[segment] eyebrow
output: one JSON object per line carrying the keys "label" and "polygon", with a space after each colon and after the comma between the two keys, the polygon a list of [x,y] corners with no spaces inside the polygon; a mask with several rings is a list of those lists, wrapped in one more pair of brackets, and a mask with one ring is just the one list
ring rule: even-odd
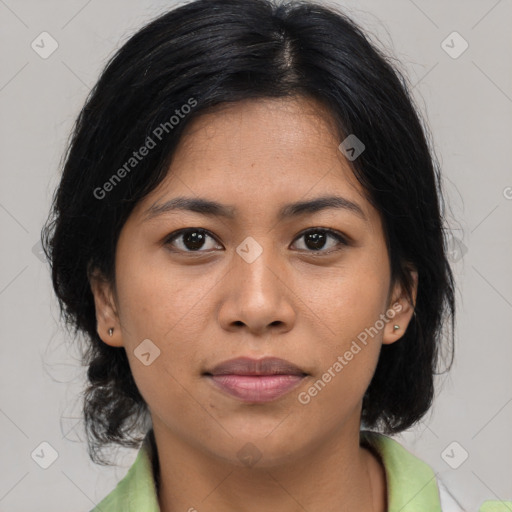
{"label": "eyebrow", "polygon": [[[236,208],[232,206],[203,198],[196,198],[179,196],[159,205],[154,204],[144,212],[144,220],[149,220],[166,213],[180,210],[183,211],[189,211],[212,217],[221,217],[232,220],[235,216]],[[292,203],[283,206],[278,212],[277,217],[278,221],[306,214],[311,214],[328,209],[337,209],[346,210],[355,214],[366,221],[368,220],[361,207],[357,204],[347,199],[340,196],[323,196],[311,200]]]}

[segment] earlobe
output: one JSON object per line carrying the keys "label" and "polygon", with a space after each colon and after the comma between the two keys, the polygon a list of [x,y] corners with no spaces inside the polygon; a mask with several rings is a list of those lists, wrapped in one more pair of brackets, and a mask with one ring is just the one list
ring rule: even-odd
{"label": "earlobe", "polygon": [[107,344],[114,347],[121,347],[123,344],[120,325],[111,284],[99,271],[95,270],[89,273],[89,281],[95,304],[95,309],[97,324],[97,332],[102,341]]}
{"label": "earlobe", "polygon": [[402,338],[406,331],[415,314],[415,307],[418,283],[418,273],[414,270],[410,271],[413,283],[411,293],[413,302],[412,304],[400,285],[396,289],[395,298],[386,312],[386,316],[389,320],[386,324],[384,328],[382,344],[390,344],[395,342]]}

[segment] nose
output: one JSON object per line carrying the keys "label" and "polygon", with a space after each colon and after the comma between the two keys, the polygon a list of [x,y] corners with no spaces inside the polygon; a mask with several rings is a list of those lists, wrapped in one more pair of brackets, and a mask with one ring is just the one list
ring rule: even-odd
{"label": "nose", "polygon": [[233,267],[226,276],[222,298],[222,303],[219,310],[218,316],[221,327],[227,331],[233,332],[245,329],[254,335],[260,336],[277,332],[282,333],[291,329],[295,321],[296,315],[293,300],[295,296],[289,274],[286,270],[285,263],[278,261],[277,257],[270,248],[264,248],[260,255],[253,261],[249,262],[235,252],[232,263]]}

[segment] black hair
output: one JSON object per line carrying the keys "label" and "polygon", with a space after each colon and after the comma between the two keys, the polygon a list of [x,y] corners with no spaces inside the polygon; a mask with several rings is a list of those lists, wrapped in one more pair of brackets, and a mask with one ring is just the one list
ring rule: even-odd
{"label": "black hair", "polygon": [[[137,448],[146,433],[139,430],[150,414],[131,374],[125,350],[105,344],[98,335],[94,301],[88,278],[94,268],[114,283],[115,250],[119,233],[135,205],[163,180],[184,128],[195,118],[223,105],[253,98],[291,98],[299,96],[314,99],[327,108],[336,124],[340,142],[353,133],[366,147],[350,166],[383,221],[393,281],[402,283],[411,298],[411,268],[419,272],[415,314],[401,340],[382,347],[376,371],[363,399],[362,420],[366,426],[391,434],[405,430],[421,419],[430,408],[434,394],[434,379],[440,357],[445,321],[450,318],[452,349],[455,308],[453,276],[447,258],[440,167],[429,143],[429,132],[412,99],[407,79],[392,63],[392,59],[376,47],[362,29],[337,8],[308,1],[246,0],[195,0],[168,11],[139,30],[110,59],[79,113],[66,151],[62,177],[53,198],[52,210],[42,231],[43,248],[50,263],[53,285],[66,325],[86,336],[87,344],[82,355],[89,381],[83,405],[90,457],[97,463],[105,464],[98,451],[108,443]],[[133,157],[134,150],[155,143],[144,158]]]}

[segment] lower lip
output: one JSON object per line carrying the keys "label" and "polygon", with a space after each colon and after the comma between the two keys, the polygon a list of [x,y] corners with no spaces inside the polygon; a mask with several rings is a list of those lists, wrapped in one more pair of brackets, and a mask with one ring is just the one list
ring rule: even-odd
{"label": "lower lip", "polygon": [[268,402],[276,399],[287,393],[297,386],[302,381],[303,377],[296,375],[238,375],[231,374],[227,375],[214,375],[210,377],[214,384],[222,390],[230,395],[247,402],[258,403]]}

